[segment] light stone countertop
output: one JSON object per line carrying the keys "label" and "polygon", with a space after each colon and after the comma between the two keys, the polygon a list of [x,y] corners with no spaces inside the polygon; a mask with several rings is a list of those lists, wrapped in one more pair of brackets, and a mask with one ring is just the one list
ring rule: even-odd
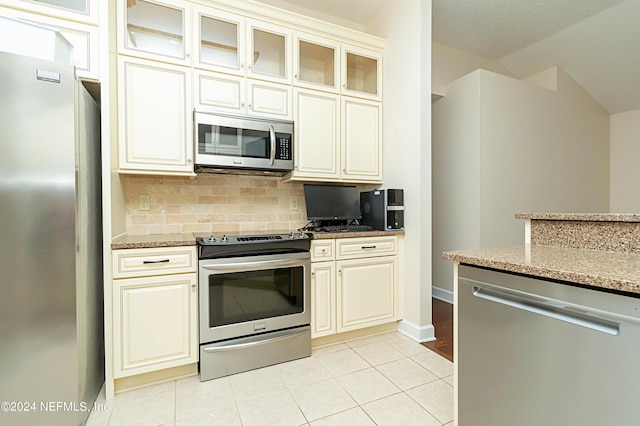
{"label": "light stone countertop", "polygon": [[[210,235],[201,233],[196,234],[188,233],[183,234],[163,234],[141,235],[134,235],[119,237],[112,240],[111,246],[112,250],[121,249],[149,248],[166,247],[192,246],[196,244],[196,235]],[[389,231],[371,231],[349,232],[311,232],[315,239],[326,239],[347,238],[368,237],[398,235],[404,235],[405,230],[391,230]],[[227,233],[227,235],[231,235],[235,233]]]}
{"label": "light stone countertop", "polygon": [[163,234],[141,235],[130,235],[116,238],[112,240],[111,247],[113,250],[120,249],[150,248],[165,247],[193,246],[196,245],[196,240],[194,234],[190,233],[183,234]]}
{"label": "light stone countertop", "polygon": [[640,214],[620,213],[515,213],[515,219],[551,220],[572,221],[615,222],[640,222]]}
{"label": "light stone countertop", "polygon": [[445,252],[442,258],[464,264],[491,268],[503,271],[524,274],[532,276],[581,284],[597,288],[610,289],[640,295],[640,253],[580,249],[557,246],[520,244],[512,246],[471,250]]}
{"label": "light stone countertop", "polygon": [[372,237],[383,236],[404,235],[406,231],[402,230],[391,230],[387,231],[379,230],[375,230],[373,231],[367,231],[345,232],[312,232],[314,239],[328,239],[349,238]]}

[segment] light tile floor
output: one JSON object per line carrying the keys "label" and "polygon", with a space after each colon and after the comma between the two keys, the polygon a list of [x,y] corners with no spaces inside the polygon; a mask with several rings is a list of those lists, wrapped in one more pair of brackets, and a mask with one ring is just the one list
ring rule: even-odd
{"label": "light tile floor", "polygon": [[104,401],[104,390],[97,402],[109,410],[91,413],[87,426],[154,425],[194,426],[199,425],[295,425],[426,425],[453,425],[453,363],[397,332],[391,332],[314,349],[311,357],[204,382],[196,376],[119,394],[112,401]]}

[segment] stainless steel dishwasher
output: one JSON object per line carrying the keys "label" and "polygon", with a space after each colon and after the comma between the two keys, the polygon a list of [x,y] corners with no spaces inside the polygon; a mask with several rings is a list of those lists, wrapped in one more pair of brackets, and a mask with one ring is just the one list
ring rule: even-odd
{"label": "stainless steel dishwasher", "polygon": [[568,284],[473,267],[460,265],[458,274],[457,325],[457,394],[458,426],[542,425],[619,426],[640,424],[640,403],[638,397],[640,386],[640,299]]}

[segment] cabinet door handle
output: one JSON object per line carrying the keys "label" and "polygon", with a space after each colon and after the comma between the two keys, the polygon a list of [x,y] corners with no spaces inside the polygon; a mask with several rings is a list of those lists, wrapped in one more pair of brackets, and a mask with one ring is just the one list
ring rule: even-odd
{"label": "cabinet door handle", "polygon": [[374,249],[378,246],[375,245],[371,245],[373,246],[361,246],[361,249]]}
{"label": "cabinet door handle", "polygon": [[170,261],[170,259],[164,259],[160,260],[153,260],[155,261],[149,260],[145,260],[144,259],[143,264],[152,264],[165,263],[169,263]]}

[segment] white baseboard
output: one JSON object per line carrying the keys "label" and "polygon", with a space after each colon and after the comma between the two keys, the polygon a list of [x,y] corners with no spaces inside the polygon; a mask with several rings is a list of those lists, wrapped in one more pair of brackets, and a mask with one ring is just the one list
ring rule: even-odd
{"label": "white baseboard", "polygon": [[432,297],[445,302],[452,304],[454,303],[454,295],[452,291],[433,286],[432,289]]}
{"label": "white baseboard", "polygon": [[432,324],[427,325],[423,326],[418,326],[406,320],[402,320],[398,325],[398,331],[402,333],[413,340],[420,343],[427,342],[435,340],[435,330]]}

